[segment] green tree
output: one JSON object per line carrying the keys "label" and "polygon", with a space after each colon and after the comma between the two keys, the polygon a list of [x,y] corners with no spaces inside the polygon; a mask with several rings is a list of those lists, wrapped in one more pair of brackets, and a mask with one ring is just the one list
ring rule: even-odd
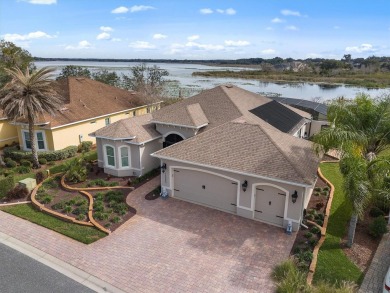
{"label": "green tree", "polygon": [[10,77],[5,70],[7,68],[9,69],[16,66],[20,68],[29,68],[30,72],[36,68],[33,62],[33,58],[28,51],[17,46],[11,42],[7,42],[1,39],[0,44],[0,89],[9,81],[10,81]]}
{"label": "green tree", "polygon": [[344,180],[344,190],[347,196],[352,203],[353,209],[348,236],[348,245],[352,247],[354,234],[358,217],[363,217],[364,209],[373,194],[380,194],[385,192],[383,183],[384,177],[374,176],[375,173],[386,174],[390,171],[389,164],[384,164],[384,159],[377,157],[380,152],[390,148],[390,96],[374,99],[362,94],[358,96],[353,100],[338,99],[331,104],[328,109],[328,118],[331,123],[331,127],[322,130],[319,134],[315,135],[313,139],[317,144],[317,151],[326,151],[333,148],[338,149],[341,154],[340,167]]}
{"label": "green tree", "polygon": [[103,70],[102,70],[92,73],[92,78],[97,81],[113,86],[118,87],[122,86],[121,85],[121,79],[115,71],[109,72],[109,71],[105,69]]}
{"label": "green tree", "polygon": [[0,107],[7,118],[14,121],[20,119],[27,120],[29,128],[29,134],[33,159],[33,167],[38,168],[40,167],[36,145],[36,138],[34,134],[34,126],[38,116],[45,113],[54,115],[56,110],[60,108],[62,101],[53,84],[52,77],[53,68],[49,68],[45,67],[30,74],[28,66],[24,73],[17,67],[10,69],[5,69],[12,79],[0,90]]}
{"label": "green tree", "polygon": [[68,65],[61,70],[61,72],[57,78],[57,80],[64,78],[71,77],[83,77],[90,78],[91,76],[91,72],[86,68],[79,66],[72,65]]}
{"label": "green tree", "polygon": [[140,64],[130,68],[131,72],[131,76],[126,75],[122,73],[122,78],[123,82],[122,87],[129,90],[133,90],[143,94],[148,102],[152,102],[156,100],[161,98],[165,87],[165,82],[164,77],[169,75],[168,71],[161,68],[155,65],[153,66],[148,66],[145,64]]}

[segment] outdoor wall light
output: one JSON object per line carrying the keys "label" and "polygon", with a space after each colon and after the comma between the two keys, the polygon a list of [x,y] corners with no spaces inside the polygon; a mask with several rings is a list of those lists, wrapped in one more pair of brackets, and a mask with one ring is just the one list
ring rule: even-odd
{"label": "outdoor wall light", "polygon": [[245,192],[247,190],[248,184],[247,180],[245,180],[242,184],[242,190]]}
{"label": "outdoor wall light", "polygon": [[295,203],[297,201],[298,195],[297,191],[294,191],[294,192],[291,197],[292,197],[292,202]]}
{"label": "outdoor wall light", "polygon": [[162,173],[165,173],[167,167],[166,163],[163,163],[161,166]]}

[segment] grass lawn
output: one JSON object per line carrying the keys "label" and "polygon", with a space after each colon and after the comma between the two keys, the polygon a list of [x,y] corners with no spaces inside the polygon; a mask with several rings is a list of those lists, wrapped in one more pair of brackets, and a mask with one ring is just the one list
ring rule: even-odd
{"label": "grass lawn", "polygon": [[332,203],[325,241],[321,247],[318,256],[317,268],[314,277],[314,283],[323,280],[325,280],[333,284],[344,280],[354,282],[357,284],[361,284],[364,276],[357,266],[349,260],[340,247],[340,240],[346,235],[351,213],[351,206],[348,202],[342,190],[342,176],[339,170],[339,164],[335,163],[321,163],[321,170],[323,174],[335,187],[335,191]]}
{"label": "grass lawn", "polygon": [[48,215],[33,208],[31,204],[20,204],[22,205],[9,206],[0,208],[3,211],[37,224],[50,229],[86,244],[89,244],[102,238],[107,235],[94,227],[89,227],[75,224],[63,221],[54,217]]}

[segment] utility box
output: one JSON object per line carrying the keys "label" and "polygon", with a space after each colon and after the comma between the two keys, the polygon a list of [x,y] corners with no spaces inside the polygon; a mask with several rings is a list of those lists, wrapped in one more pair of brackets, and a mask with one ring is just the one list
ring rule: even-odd
{"label": "utility box", "polygon": [[18,184],[24,187],[26,187],[29,192],[30,192],[35,188],[37,184],[36,183],[36,179],[31,178],[27,178],[25,179],[24,179],[18,182]]}

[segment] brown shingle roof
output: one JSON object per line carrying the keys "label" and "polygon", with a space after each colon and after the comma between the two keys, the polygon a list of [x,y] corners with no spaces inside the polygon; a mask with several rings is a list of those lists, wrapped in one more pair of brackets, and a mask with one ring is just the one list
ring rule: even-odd
{"label": "brown shingle roof", "polygon": [[251,120],[242,117],[231,122],[228,122],[220,126],[204,132],[193,137],[156,152],[156,156],[201,164],[212,167],[222,168],[245,173],[288,181],[303,184],[312,184],[315,180],[316,170],[320,159],[314,154],[311,143],[307,141],[293,137],[291,135],[283,133],[264,123],[260,124],[253,124]]}
{"label": "brown shingle roof", "polygon": [[46,114],[39,118],[37,123],[50,123],[48,127],[57,127],[63,125],[110,114],[141,106],[143,100],[141,95],[135,92],[121,89],[93,80],[86,78],[69,77],[54,82],[58,92],[62,96],[64,103],[61,108],[57,112],[55,116],[51,116]]}
{"label": "brown shingle roof", "polygon": [[104,127],[90,134],[91,135],[96,137],[100,137],[112,139],[116,140],[119,139],[131,139],[131,142],[138,143],[142,143],[150,140],[156,138],[161,137],[161,134],[156,131],[154,123],[151,123],[152,114],[146,114],[140,116],[123,119],[111,124]]}

